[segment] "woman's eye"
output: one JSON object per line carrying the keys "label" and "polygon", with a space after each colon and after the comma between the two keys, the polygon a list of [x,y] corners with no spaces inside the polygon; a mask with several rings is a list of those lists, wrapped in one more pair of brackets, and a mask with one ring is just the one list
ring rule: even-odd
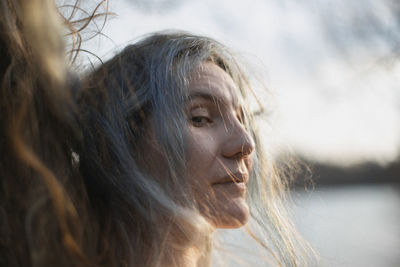
{"label": "woman's eye", "polygon": [[203,126],[207,124],[211,123],[211,121],[208,117],[202,116],[193,116],[191,119],[193,125],[196,126]]}

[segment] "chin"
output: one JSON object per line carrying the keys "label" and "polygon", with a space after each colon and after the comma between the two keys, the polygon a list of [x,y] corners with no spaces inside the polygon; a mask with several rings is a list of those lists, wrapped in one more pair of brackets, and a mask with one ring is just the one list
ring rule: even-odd
{"label": "chin", "polygon": [[232,199],[228,201],[223,205],[219,205],[212,210],[209,214],[205,215],[210,223],[217,229],[232,229],[239,228],[245,225],[248,221],[250,217],[250,214],[248,205],[244,199],[240,198],[236,199]]}

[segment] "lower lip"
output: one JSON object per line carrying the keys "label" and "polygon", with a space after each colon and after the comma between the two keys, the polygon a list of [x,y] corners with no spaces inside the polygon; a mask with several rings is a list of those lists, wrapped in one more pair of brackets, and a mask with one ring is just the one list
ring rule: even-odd
{"label": "lower lip", "polygon": [[214,186],[219,187],[226,189],[236,190],[244,192],[247,188],[246,184],[243,182],[228,182],[226,183],[222,183],[214,184]]}

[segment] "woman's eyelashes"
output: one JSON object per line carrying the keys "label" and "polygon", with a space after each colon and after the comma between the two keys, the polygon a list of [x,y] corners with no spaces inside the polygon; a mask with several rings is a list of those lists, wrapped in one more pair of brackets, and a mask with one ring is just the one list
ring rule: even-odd
{"label": "woman's eyelashes", "polygon": [[236,119],[240,124],[245,125],[245,115],[242,109],[239,109],[235,111],[232,111],[232,116],[227,115],[229,112],[220,107],[205,105],[207,106],[201,106],[193,107],[189,112],[188,117],[189,123],[196,127],[200,127],[209,126],[214,124],[220,121],[224,122],[224,126],[227,122],[231,122]]}
{"label": "woman's eyelashes", "polygon": [[201,116],[195,116],[191,118],[192,123],[193,125],[198,127],[205,126],[211,123],[211,120],[209,118]]}
{"label": "woman's eyelashes", "polygon": [[190,111],[189,118],[192,125],[196,127],[200,127],[207,126],[213,123],[213,120],[212,115],[208,108],[204,107],[195,107]]}

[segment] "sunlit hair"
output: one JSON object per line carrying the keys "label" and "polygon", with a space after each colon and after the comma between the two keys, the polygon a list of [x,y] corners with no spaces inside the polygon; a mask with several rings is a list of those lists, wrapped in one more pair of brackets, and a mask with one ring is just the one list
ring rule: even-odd
{"label": "sunlit hair", "polygon": [[83,231],[87,222],[84,186],[78,172],[71,162],[71,144],[77,142],[80,138],[78,125],[75,120],[70,81],[64,47],[64,36],[66,32],[63,26],[68,20],[63,21],[55,5],[55,0],[16,0],[14,1],[0,1],[0,225],[0,266],[75,266],[88,263],[85,258],[91,254],[87,251],[83,252]]}
{"label": "sunlit hair", "polygon": [[[204,251],[203,266],[209,265],[209,234],[206,222],[196,212],[196,205],[188,187],[185,170],[188,122],[184,106],[189,94],[188,88],[189,78],[193,70],[203,62],[211,62],[219,66],[231,77],[245,100],[253,94],[245,75],[233,56],[225,46],[210,38],[183,33],[164,32],[153,34],[126,48],[112,59],[99,67],[84,80],[79,102],[84,143],[78,150],[80,167],[88,192],[89,200],[95,211],[96,220],[101,222],[100,230],[106,241],[105,250],[113,251],[114,257],[124,260],[127,265],[156,266],[172,246],[175,251],[189,244],[199,244],[200,239],[208,244],[197,246]],[[298,237],[291,223],[287,219],[284,206],[286,186],[285,180],[278,175],[271,160],[266,157],[249,107],[243,104],[245,126],[255,140],[256,149],[247,198],[256,230],[248,229],[249,233],[272,254],[279,266],[306,266]],[[150,126],[154,133],[156,141],[166,162],[168,174],[163,181],[155,181],[144,169],[141,163]],[[171,236],[175,235],[179,228],[180,242],[170,244]]]}
{"label": "sunlit hair", "polygon": [[[80,8],[79,1],[73,2],[70,16],[60,16],[53,0],[0,1],[0,266],[159,266],[166,258],[172,266],[180,263],[165,255],[174,255],[187,246],[196,246],[204,253],[199,264],[205,266],[209,265],[210,226],[198,213],[196,204],[187,190],[185,167],[186,119],[183,107],[187,96],[188,78],[191,71],[203,61],[213,61],[230,75],[244,96],[251,91],[244,76],[234,58],[225,47],[211,39],[185,34],[155,34],[130,47],[87,77],[80,92],[71,83],[63,44],[64,24],[75,38],[69,60],[74,61],[80,48],[80,33],[96,15],[100,0],[86,18],[73,19]],[[248,196],[252,215],[261,230],[252,235],[270,251],[282,266],[303,266],[296,250],[296,237],[290,224],[286,221],[282,202],[285,185],[275,172],[272,163],[265,158],[256,133],[251,112],[244,108],[247,127],[257,144],[255,159]],[[163,182],[156,181],[145,171],[140,160],[150,116],[157,141],[167,162],[169,174]],[[79,104],[77,108],[74,103],[77,97]]]}

